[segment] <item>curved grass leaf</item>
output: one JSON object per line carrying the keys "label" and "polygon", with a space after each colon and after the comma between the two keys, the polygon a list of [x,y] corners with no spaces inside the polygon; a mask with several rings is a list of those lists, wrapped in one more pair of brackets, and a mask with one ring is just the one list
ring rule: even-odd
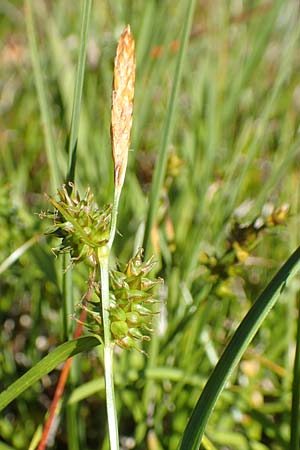
{"label": "curved grass leaf", "polygon": [[[298,307],[297,335],[296,340],[296,349],[295,353],[293,374],[292,393],[291,421],[290,422],[290,450],[295,450],[299,449],[300,439],[300,425],[299,421],[300,413],[300,319],[299,306]],[[300,305],[299,301],[298,305]]]}
{"label": "curved grass leaf", "polygon": [[0,411],[4,409],[8,404],[45,375],[55,369],[60,363],[73,356],[84,351],[88,351],[100,343],[100,341],[98,337],[94,335],[89,335],[76,339],[72,340],[61,345],[41,360],[33,367],[0,394]]}
{"label": "curved grass leaf", "polygon": [[293,253],[260,295],[243,320],[237,329],[218,362],[213,372],[208,380],[196,405],[189,421],[183,435],[179,450],[198,450],[200,446],[203,435],[206,425],[218,398],[222,391],[232,372],[238,363],[244,352],[269,312],[276,302],[287,283],[295,274],[300,268],[300,247]]}

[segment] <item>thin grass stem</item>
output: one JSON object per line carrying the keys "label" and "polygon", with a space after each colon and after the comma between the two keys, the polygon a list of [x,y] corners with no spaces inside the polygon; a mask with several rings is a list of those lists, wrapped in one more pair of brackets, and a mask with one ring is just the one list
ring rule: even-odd
{"label": "thin grass stem", "polygon": [[38,50],[36,32],[33,15],[32,0],[25,0],[25,13],[27,32],[33,69],[33,72],[41,114],[45,139],[47,156],[50,172],[51,188],[54,192],[61,183],[61,177],[58,165],[57,150],[57,145],[54,136],[54,128],[52,114],[47,97],[47,95],[42,73],[42,65],[40,55]]}
{"label": "thin grass stem", "polygon": [[75,173],[76,158],[80,113],[82,98],[82,94],[84,78],[85,67],[87,47],[90,18],[91,12],[92,0],[87,0],[83,3],[82,14],[82,21],[80,39],[80,44],[76,77],[74,93],[74,98],[72,114],[70,134],[69,138],[68,155],[69,156],[68,165],[67,181],[74,181]]}
{"label": "thin grass stem", "polygon": [[[75,177],[76,159],[79,125],[85,69],[88,35],[91,11],[92,0],[85,0],[82,7],[82,19],[80,37],[80,43],[77,68],[75,83],[73,104],[70,133],[69,137],[68,156],[68,166],[66,178],[66,182],[73,181]],[[71,339],[72,331],[70,321],[71,313],[74,307],[73,296],[73,281],[72,272],[66,269],[70,263],[69,255],[64,258],[64,272],[63,281],[65,286],[63,300],[64,305],[63,312],[63,318],[65,327],[68,331],[67,338]],[[70,450],[79,450],[79,444],[78,427],[76,426],[77,418],[77,405],[67,405],[66,409],[67,413],[67,423],[69,439],[69,446]],[[76,368],[73,364],[70,374],[70,381],[73,385],[76,378]]]}
{"label": "thin grass stem", "polygon": [[118,209],[121,192],[121,191],[122,190],[117,187],[115,187],[114,195],[114,199],[112,211],[111,224],[110,235],[108,245],[109,249],[111,249],[115,237],[116,231],[117,219],[118,213]]}
{"label": "thin grass stem", "polygon": [[[91,12],[92,0],[87,0],[83,3],[82,12],[82,19],[80,37],[80,44],[76,77],[74,91],[74,96],[68,148],[69,157],[66,178],[66,182],[74,181],[76,162],[76,153],[78,137],[80,115],[85,68],[89,25]],[[64,255],[62,264],[63,268],[62,291],[62,305],[63,337],[65,341],[72,337],[72,325],[70,317],[73,310],[73,292],[72,271],[68,269],[70,265],[70,255]],[[64,374],[64,378],[59,378],[63,386],[61,390],[59,383],[51,406],[53,410],[47,423],[43,433],[43,437],[39,449],[41,450],[45,447],[50,426],[55,414],[56,406],[60,397],[62,396],[70,369],[71,364],[71,360],[68,360],[65,367]],[[76,450],[79,448],[78,428],[76,425],[76,406],[67,405],[67,420],[69,440],[69,449]],[[37,50],[36,41],[33,40],[34,35],[30,27],[29,27],[30,35],[33,42],[31,46],[33,49],[33,63],[35,61],[37,77],[37,88],[43,93],[42,85],[41,68],[36,56]],[[53,157],[54,153],[54,141],[51,132],[52,128],[49,128],[50,149],[50,156]],[[28,0],[30,16],[29,26],[31,24],[32,20],[32,14],[30,0]],[[81,335],[82,326],[78,325],[74,334]],[[43,95],[40,102],[43,107],[47,111],[44,104],[46,96]],[[51,182],[57,187],[59,183],[57,178]],[[71,371],[71,379],[75,377],[75,373]],[[54,158],[55,163],[58,158]]]}
{"label": "thin grass stem", "polygon": [[99,257],[101,281],[101,290],[102,312],[104,339],[104,371],[105,377],[106,397],[107,415],[110,446],[110,450],[119,450],[119,442],[118,427],[114,388],[113,369],[113,344],[111,341],[110,322],[109,313],[109,273],[108,269],[109,255],[109,249],[107,245],[99,250]]}
{"label": "thin grass stem", "polygon": [[119,442],[118,425],[114,386],[113,355],[113,344],[111,338],[109,310],[110,305],[109,294],[109,261],[111,249],[115,237],[119,202],[121,193],[122,187],[115,186],[113,206],[112,210],[111,225],[109,239],[107,246],[100,248],[98,252],[99,262],[100,267],[101,287],[102,316],[103,322],[104,348],[104,372],[106,396],[106,400],[110,450],[119,450]]}
{"label": "thin grass stem", "polygon": [[[159,202],[166,170],[167,158],[167,151],[174,128],[175,124],[175,113],[180,84],[182,78],[184,61],[188,45],[188,41],[190,35],[196,2],[195,0],[189,0],[182,34],[180,50],[179,51],[169,103],[166,118],[162,140],[154,173],[151,188],[148,214],[146,222],[143,246],[145,251],[145,258],[149,256],[151,249],[151,236],[153,227],[155,223]],[[151,369],[155,366],[157,354],[159,350],[158,337],[155,333],[151,341],[149,352],[149,358],[147,362],[147,369]],[[150,402],[151,393],[153,392],[153,380],[147,380],[145,386],[143,394],[143,403],[146,409]]]}
{"label": "thin grass stem", "polygon": [[144,242],[143,246],[145,250],[145,256],[148,257],[150,252],[151,236],[151,232],[156,219],[156,216],[164,178],[165,176],[168,152],[167,154],[168,148],[175,124],[175,113],[176,107],[180,84],[182,78],[184,62],[190,34],[196,1],[194,0],[189,0],[187,10],[181,41],[180,51],[179,51],[169,103],[166,118],[162,140],[154,173],[151,188],[148,214],[145,229]]}

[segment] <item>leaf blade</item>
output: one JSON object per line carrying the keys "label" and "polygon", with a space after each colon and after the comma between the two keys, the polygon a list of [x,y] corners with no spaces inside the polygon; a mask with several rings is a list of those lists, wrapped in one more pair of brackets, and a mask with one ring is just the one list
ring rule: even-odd
{"label": "leaf blade", "polygon": [[260,295],[240,324],[219,360],[205,386],[194,409],[183,435],[182,441],[179,446],[179,450],[197,450],[200,445],[206,425],[215,405],[217,400],[230,376],[243,354],[249,344],[267,315],[276,302],[287,283],[295,274],[300,268],[300,248],[299,246],[276,274],[271,281]]}
{"label": "leaf blade", "polygon": [[84,351],[90,350],[97,345],[99,345],[100,341],[96,335],[89,335],[66,342],[62,344],[36,364],[36,365],[29,370],[0,394],[0,411],[4,409],[11,402],[41,378],[57,367],[60,363],[73,356]]}

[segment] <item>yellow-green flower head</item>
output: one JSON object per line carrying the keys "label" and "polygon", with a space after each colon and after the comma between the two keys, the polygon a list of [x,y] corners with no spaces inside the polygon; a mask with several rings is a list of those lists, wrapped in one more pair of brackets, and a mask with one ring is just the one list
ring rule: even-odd
{"label": "yellow-green flower head", "polygon": [[87,190],[83,198],[81,199],[73,184],[69,183],[69,189],[64,185],[58,192],[59,201],[47,195],[49,202],[56,208],[54,213],[48,212],[40,215],[42,218],[46,217],[52,219],[54,223],[47,231],[46,233],[63,239],[57,248],[53,249],[54,253],[70,253],[72,262],[76,263],[84,261],[93,266],[97,265],[97,249],[102,246],[107,244],[109,236],[111,216],[111,205],[107,205],[100,211],[94,201],[94,197],[89,188]]}

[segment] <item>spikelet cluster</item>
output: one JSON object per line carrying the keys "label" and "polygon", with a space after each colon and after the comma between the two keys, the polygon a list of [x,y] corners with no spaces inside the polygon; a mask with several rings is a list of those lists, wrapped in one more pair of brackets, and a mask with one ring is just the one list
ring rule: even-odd
{"label": "spikelet cluster", "polygon": [[150,279],[149,275],[155,264],[152,258],[145,262],[142,261],[143,250],[141,248],[135,256],[131,258],[125,267],[119,267],[119,270],[114,270],[110,272],[111,294],[110,309],[111,331],[114,342],[122,348],[137,348],[137,341],[146,341],[150,340],[149,334],[152,330],[152,323],[153,315],[159,312],[153,310],[153,304],[158,303],[158,301],[153,294],[153,288],[163,281],[160,279]]}
{"label": "spikelet cluster", "polygon": [[[251,263],[251,259],[256,258],[254,250],[265,233],[272,232],[276,227],[280,227],[286,224],[289,217],[289,204],[284,204],[278,207],[270,203],[264,205],[260,214],[255,217],[250,221],[246,221],[240,213],[236,214],[228,225],[228,232],[226,240],[226,248],[224,254],[219,254],[213,250],[206,252],[202,251],[199,255],[200,270],[201,276],[199,279],[203,278],[213,285],[212,289],[220,298],[231,296],[236,297],[235,293],[237,284],[235,281],[239,278],[245,280],[249,277],[249,267]],[[260,264],[264,263],[262,258]]]}
{"label": "spikelet cluster", "polygon": [[89,188],[82,199],[72,183],[69,183],[69,191],[65,185],[58,191],[58,201],[52,197],[47,196],[48,200],[55,207],[55,212],[40,213],[40,217],[53,219],[54,224],[46,230],[46,234],[55,236],[62,239],[59,246],[53,249],[55,254],[62,253],[70,253],[72,263],[77,263],[83,261],[94,267],[98,264],[97,253],[98,248],[107,244],[109,236],[111,216],[111,205],[107,205],[101,210],[98,209],[94,201],[94,197]]}
{"label": "spikelet cluster", "polygon": [[[159,312],[154,305],[160,302],[154,295],[155,287],[163,281],[160,278],[156,279],[150,279],[149,274],[156,263],[151,259],[145,262],[142,261],[143,250],[141,248],[135,256],[130,259],[128,263],[110,271],[110,304],[109,311],[112,342],[124,349],[136,349],[143,352],[139,347],[138,342],[151,340],[149,334],[153,331],[152,326],[153,317]],[[88,320],[84,325],[91,331],[98,334],[104,340],[103,329],[103,324],[99,306],[99,302],[101,302],[101,283],[94,283],[94,294],[88,306],[81,304],[77,306],[86,311],[88,316]]]}

